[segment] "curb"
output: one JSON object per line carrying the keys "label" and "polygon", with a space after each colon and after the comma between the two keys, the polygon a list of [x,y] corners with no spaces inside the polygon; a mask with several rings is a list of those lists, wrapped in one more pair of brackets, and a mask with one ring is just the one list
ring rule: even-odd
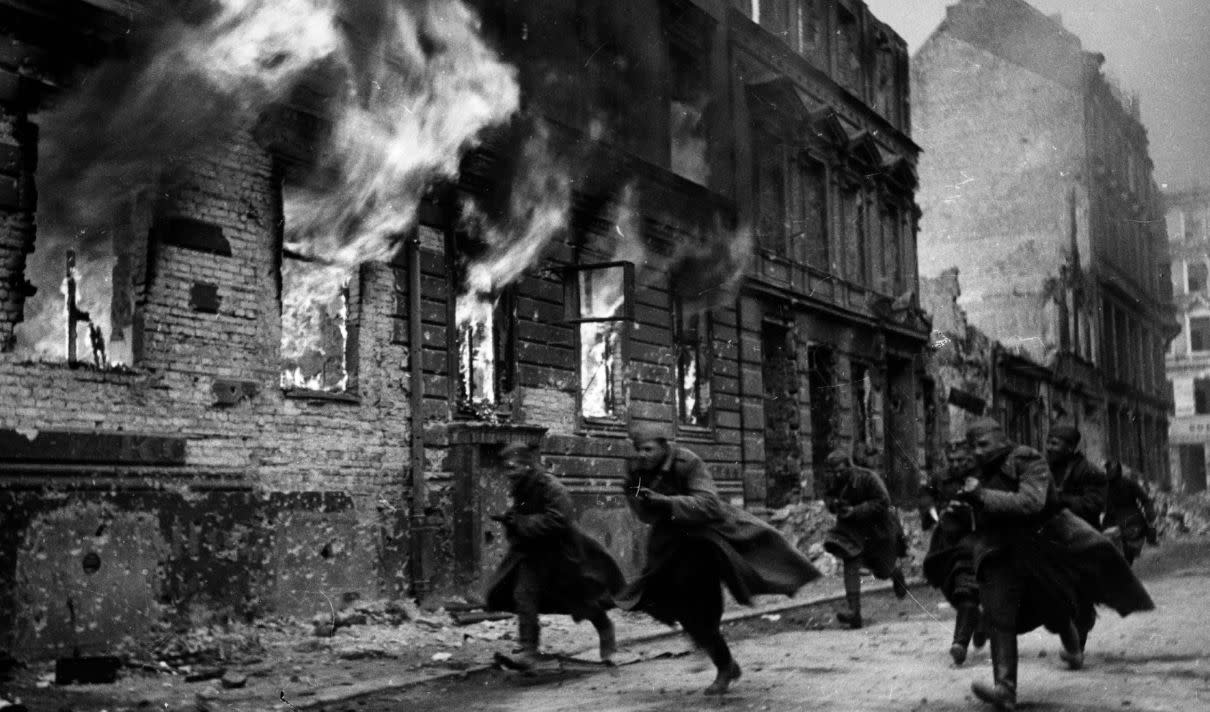
{"label": "curb", "polygon": [[[311,710],[334,704],[349,702],[362,697],[407,689],[429,683],[437,683],[464,678],[491,670],[493,665],[487,664],[411,680],[397,682],[386,679],[371,680],[314,695],[301,702],[292,703],[292,710]],[[762,616],[843,601],[844,593],[836,594],[823,594],[810,598],[785,602],[760,608],[746,608],[725,613],[722,618],[723,624],[755,619]],[[657,641],[682,635],[682,631],[674,627],[655,633],[650,633],[617,639],[619,648]],[[862,593],[867,594],[890,592],[893,585],[886,583],[863,588]],[[927,585],[923,579],[913,579],[906,582],[909,588]]]}

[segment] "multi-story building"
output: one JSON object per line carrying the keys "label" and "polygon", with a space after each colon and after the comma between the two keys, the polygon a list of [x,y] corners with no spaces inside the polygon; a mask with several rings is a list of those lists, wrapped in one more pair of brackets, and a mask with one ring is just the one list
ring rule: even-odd
{"label": "multi-story building", "polygon": [[1174,332],[1167,275],[1168,257],[1159,217],[1162,213],[1137,100],[1122,94],[1101,70],[1104,56],[1083,49],[1078,37],[1022,0],[962,0],[948,8],[946,17],[912,59],[914,137],[923,148],[918,198],[923,212],[919,254],[921,275],[933,277],[955,266],[962,276],[962,306],[972,323],[993,339],[1055,373],[1055,387],[1031,399],[1042,404],[1046,422],[1032,429],[1037,439],[1055,419],[1074,420],[1084,433],[1086,453],[1095,461],[1117,458],[1158,480],[1166,473],[1168,400],[1164,388],[1163,353]]}
{"label": "multi-story building", "polygon": [[1180,332],[1171,343],[1167,358],[1167,376],[1172,392],[1175,414],[1169,428],[1171,479],[1175,491],[1200,492],[1206,489],[1207,445],[1210,441],[1210,293],[1208,289],[1208,271],[1210,267],[1210,236],[1206,223],[1210,216],[1210,191],[1202,187],[1165,193],[1166,220],[1171,258],[1172,283]]}
{"label": "multi-story building", "polygon": [[925,397],[920,352],[929,330],[916,302],[914,170],[918,150],[908,135],[907,51],[901,39],[853,0],[529,2],[357,3],[338,18],[275,12],[275,3],[197,8],[167,23],[109,0],[65,0],[52,6],[0,1],[8,51],[0,59],[0,210],[0,515],[4,520],[0,634],[20,655],[44,654],[69,639],[84,652],[145,632],[165,611],[195,621],[222,614],[309,613],[344,595],[475,595],[505,545],[488,516],[507,505],[497,454],[507,442],[535,442],[572,492],[581,524],[633,571],[640,563],[642,529],[619,496],[633,422],[660,421],[711,464],[723,498],[761,510],[817,494],[818,465],[831,447],[851,447],[882,459],[897,496],[915,489]]}

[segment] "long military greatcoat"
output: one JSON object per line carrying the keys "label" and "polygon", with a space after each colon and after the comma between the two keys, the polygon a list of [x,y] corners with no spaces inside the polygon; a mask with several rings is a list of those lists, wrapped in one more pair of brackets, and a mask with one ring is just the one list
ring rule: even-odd
{"label": "long military greatcoat", "polygon": [[881,478],[874,471],[852,466],[848,474],[831,483],[825,496],[830,511],[837,512],[841,504],[848,504],[852,509],[852,515],[843,519],[838,518],[833,528],[825,535],[824,550],[842,559],[858,558],[877,578],[888,578],[896,568],[902,529],[896,513],[892,508],[889,493]]}
{"label": "long military greatcoat", "polygon": [[1105,512],[1107,495],[1107,475],[1093,464],[1081,453],[1074,453],[1070,459],[1061,467],[1052,471],[1060,502],[1076,515],[1098,530],[1101,526],[1101,516]]}
{"label": "long military greatcoat", "polygon": [[949,602],[955,605],[964,601],[978,600],[978,589],[974,574],[973,557],[973,542],[969,535],[973,532],[974,513],[968,504],[952,506],[964,484],[966,476],[975,474],[974,470],[958,472],[947,470],[944,474],[933,478],[925,489],[924,505],[938,509],[939,517],[931,536],[928,551],[923,561],[923,573],[931,585],[940,590]]}
{"label": "long military greatcoat", "polygon": [[[697,593],[677,587],[664,575],[680,557],[704,544],[715,553],[721,579],[739,603],[750,604],[753,596],[761,594],[791,594],[822,574],[774,529],[753,515],[721,500],[705,465],[697,455],[680,446],[670,445],[669,455],[660,467],[648,470],[632,465],[625,484],[628,503],[640,520],[651,525],[644,570],[619,599],[622,608],[642,610],[667,623],[674,619],[678,602]],[[672,498],[667,507],[638,499],[637,493],[643,487]]]}
{"label": "long military greatcoat", "polygon": [[543,471],[534,471],[518,479],[512,487],[512,516],[506,528],[510,548],[488,585],[486,600],[488,610],[515,611],[514,590],[518,570],[522,564],[537,567],[543,583],[539,612],[567,614],[579,619],[613,606],[613,596],[623,589],[625,580],[616,562],[604,548],[575,525],[571,500],[566,488],[553,476]]}
{"label": "long military greatcoat", "polygon": [[1015,614],[1017,631],[1022,634],[1045,624],[1050,630],[1062,630],[1070,620],[1076,620],[1086,605],[1105,604],[1122,615],[1155,608],[1149,596],[1113,543],[1061,504],[1047,465],[1040,454],[1031,448],[1014,445],[988,460],[979,473],[983,489],[976,496],[977,523],[973,536],[976,576],[990,564],[1013,567],[1021,577],[1021,602]]}

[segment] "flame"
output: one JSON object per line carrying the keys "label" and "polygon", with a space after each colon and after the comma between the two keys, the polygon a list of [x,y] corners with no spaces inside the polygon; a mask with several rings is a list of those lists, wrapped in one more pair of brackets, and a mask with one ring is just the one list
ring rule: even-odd
{"label": "flame", "polygon": [[[557,160],[550,151],[548,130],[540,123],[522,147],[519,159],[518,181],[512,186],[507,216],[502,224],[493,224],[474,202],[463,205],[466,225],[485,241],[488,248],[485,256],[469,265],[463,297],[475,300],[494,293],[518,279],[526,269],[535,263],[551,240],[566,229],[570,219],[572,182],[566,166]],[[462,312],[472,319],[479,312],[468,307]]]}
{"label": "flame", "polygon": [[503,63],[478,35],[477,18],[464,4],[455,0],[421,0],[405,3],[384,3],[374,18],[376,27],[355,39],[341,58],[346,75],[352,79],[347,98],[338,110],[330,147],[323,157],[321,173],[336,178],[319,183],[286,206],[286,225],[294,240],[313,242],[328,258],[344,264],[389,258],[395,251],[395,237],[412,225],[419,200],[434,181],[456,176],[462,154],[478,143],[482,129],[504,122],[519,108],[520,96],[515,69]]}
{"label": "flame", "polygon": [[346,359],[348,311],[347,288],[350,273],[344,266],[287,258],[282,262],[282,319],[281,356],[283,365],[281,383],[283,387],[338,392],[345,390],[348,384],[349,369]]}

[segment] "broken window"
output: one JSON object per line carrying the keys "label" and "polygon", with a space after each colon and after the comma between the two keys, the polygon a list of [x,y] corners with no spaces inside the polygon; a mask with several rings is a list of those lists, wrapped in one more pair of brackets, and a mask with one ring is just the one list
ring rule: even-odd
{"label": "broken window", "polygon": [[708,426],[711,403],[710,392],[710,313],[685,304],[683,300],[677,299],[674,304],[674,338],[677,350],[678,415],[682,424],[696,426]]}
{"label": "broken window", "polygon": [[24,357],[44,361],[65,361],[71,365],[89,364],[101,369],[133,364],[134,243],[129,230],[119,227],[104,230],[63,228],[49,220],[42,220],[34,251],[26,259],[25,278],[34,289],[25,300],[24,319],[15,326],[14,351]]}
{"label": "broken window", "polygon": [[618,418],[624,411],[625,398],[626,346],[626,322],[633,319],[633,265],[624,261],[580,266],[571,269],[565,282],[565,302],[568,320],[579,324],[580,400],[581,413],[586,418]]}
{"label": "broken window", "polygon": [[1205,224],[1201,212],[1191,210],[1184,213],[1184,236],[1185,240],[1201,240],[1205,239]]}
{"label": "broken window", "polygon": [[282,253],[281,278],[281,387],[290,390],[341,393],[349,391],[352,371],[350,328],[350,272],[348,268],[326,262],[301,252],[299,246],[288,244]]}
{"label": "broken window", "polygon": [[483,416],[500,404],[502,396],[511,391],[514,357],[515,292],[512,288],[497,289],[490,285],[479,285],[473,289],[468,284],[468,267],[486,252],[486,244],[463,233],[453,235],[452,264],[453,279],[458,288],[454,318],[457,369],[455,398],[459,413]]}
{"label": "broken window", "polygon": [[1189,320],[1190,349],[1195,352],[1210,351],[1210,317],[1191,317]]}
{"label": "broken window", "polygon": [[853,452],[856,453],[875,444],[880,439],[881,405],[881,395],[875,386],[869,367],[864,364],[852,363],[850,384],[854,429],[853,433],[854,445]]}
{"label": "broken window", "polygon": [[1206,263],[1201,261],[1195,261],[1188,264],[1187,273],[1187,291],[1192,294],[1202,292],[1206,289],[1208,272]]}

